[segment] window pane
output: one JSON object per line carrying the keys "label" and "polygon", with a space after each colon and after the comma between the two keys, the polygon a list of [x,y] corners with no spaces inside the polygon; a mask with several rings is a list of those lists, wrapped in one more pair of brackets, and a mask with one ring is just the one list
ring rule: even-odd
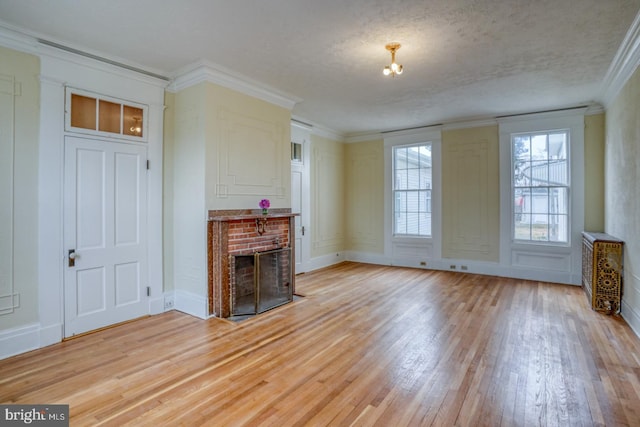
{"label": "window pane", "polygon": [[395,166],[396,170],[402,169],[406,169],[407,167],[407,148],[396,148],[395,151]]}
{"label": "window pane", "polygon": [[423,235],[431,235],[431,214],[429,213],[424,213],[421,215],[420,230],[420,234]]}
{"label": "window pane", "polygon": [[552,159],[567,159],[567,143],[568,135],[565,131],[560,133],[549,133],[549,157]]}
{"label": "window pane", "polygon": [[568,215],[550,215],[549,226],[549,240],[555,242],[564,242],[568,241]]}
{"label": "window pane", "polygon": [[418,188],[425,189],[429,189],[431,188],[431,184],[432,168],[422,168],[420,171],[420,187]]}
{"label": "window pane", "polygon": [[548,160],[548,154],[547,135],[545,134],[543,135],[533,135],[531,142],[531,158],[535,160]]}
{"label": "window pane", "polygon": [[551,188],[549,195],[550,200],[549,201],[550,205],[549,209],[550,213],[564,214],[568,214],[569,199],[568,196],[568,188]]}
{"label": "window pane", "polygon": [[409,212],[416,212],[420,211],[419,195],[418,192],[412,191],[413,192],[408,192],[406,196],[407,198],[407,206],[406,210]]}
{"label": "window pane", "polygon": [[535,241],[549,241],[548,234],[548,225],[546,222],[541,224],[532,224],[531,229],[531,239]]}
{"label": "window pane", "polygon": [[514,161],[526,161],[530,160],[530,136],[515,136],[513,139],[512,149],[513,157]]}
{"label": "window pane", "polygon": [[420,158],[420,162],[419,163],[421,168],[430,167],[431,167],[432,164],[431,159],[431,151],[430,146],[422,146],[418,147],[418,149],[419,154]]}
{"label": "window pane", "polygon": [[97,107],[96,99],[71,93],[71,126],[86,129],[96,130],[96,105]]}
{"label": "window pane", "polygon": [[397,212],[396,214],[395,229],[395,233],[398,234],[406,234],[407,232],[407,222],[406,213],[404,212]]}
{"label": "window pane", "polygon": [[99,100],[99,131],[121,134],[121,127],[121,104],[117,104],[109,101]]}
{"label": "window pane", "polygon": [[517,222],[515,223],[514,232],[514,238],[518,240],[531,240],[530,226],[528,222]]}
{"label": "window pane", "polygon": [[420,200],[420,210],[426,212],[431,212],[431,191],[429,190],[424,190],[426,191],[421,191],[419,192]]}
{"label": "window pane", "polygon": [[420,187],[420,170],[418,169],[408,169],[407,172],[407,177],[408,181],[407,188],[410,189],[419,189]]}
{"label": "window pane", "polygon": [[407,220],[407,229],[406,233],[408,234],[415,235],[419,235],[419,214],[414,212],[407,212],[406,216]]}
{"label": "window pane", "polygon": [[408,175],[406,168],[405,170],[396,170],[395,179],[395,189],[398,190],[404,190],[408,189],[408,183],[407,185]]}
{"label": "window pane", "polygon": [[554,160],[550,161],[549,166],[549,183],[552,185],[568,185],[568,164],[567,160],[561,159],[563,160]]}
{"label": "window pane", "polygon": [[[539,223],[547,221],[546,216],[548,212],[548,190],[545,188],[534,188],[531,192],[531,213],[533,214],[532,223]],[[541,216],[537,214],[544,214]]]}
{"label": "window pane", "polygon": [[526,173],[529,179],[529,185],[534,186],[548,186],[548,161],[533,161],[530,166]]}
{"label": "window pane", "polygon": [[123,133],[126,135],[143,137],[143,130],[142,126],[143,118],[143,109],[124,105],[123,108]]}

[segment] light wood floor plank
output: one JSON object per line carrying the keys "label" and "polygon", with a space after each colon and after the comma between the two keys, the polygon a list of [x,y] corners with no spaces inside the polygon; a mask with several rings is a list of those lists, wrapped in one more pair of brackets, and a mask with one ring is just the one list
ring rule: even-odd
{"label": "light wood floor plank", "polygon": [[72,426],[162,426],[166,425],[259,426],[530,426],[640,426],[640,341],[622,319],[592,312],[580,287],[486,276],[349,263],[298,276],[296,289],[306,297],[240,323],[218,319],[201,320],[176,311],[142,319],[0,361],[0,403],[69,403]]}

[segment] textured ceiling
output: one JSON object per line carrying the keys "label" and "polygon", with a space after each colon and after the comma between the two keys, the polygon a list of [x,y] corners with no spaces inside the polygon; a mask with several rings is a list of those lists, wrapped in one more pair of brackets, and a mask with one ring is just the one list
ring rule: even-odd
{"label": "textured ceiling", "polygon": [[[266,0],[111,0],[107,1],[49,0],[0,0],[0,24],[49,40],[169,76],[202,59],[301,100],[293,109],[294,116],[348,135],[414,127],[459,120],[570,107],[601,100],[602,81],[628,29],[640,8],[640,0]],[[382,76],[382,69],[391,59],[383,45],[393,40],[403,44],[395,59],[405,67],[404,75],[394,78]]]}

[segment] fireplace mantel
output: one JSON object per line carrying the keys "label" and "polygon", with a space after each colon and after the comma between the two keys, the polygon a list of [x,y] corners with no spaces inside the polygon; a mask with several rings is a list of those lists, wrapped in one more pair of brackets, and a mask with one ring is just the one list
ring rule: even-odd
{"label": "fireplace mantel", "polygon": [[[300,214],[292,213],[287,209],[274,209],[273,211],[267,214],[262,214],[260,210],[222,210],[218,211],[212,210],[209,211],[208,220],[211,221],[225,222],[244,219],[271,218],[285,218],[298,216]],[[279,212],[281,211],[289,211],[287,212]]]}
{"label": "fireplace mantel", "polygon": [[270,209],[268,214],[262,214],[262,210],[250,210],[209,210],[208,215],[208,258],[209,280],[209,315],[225,318],[230,316],[230,256],[243,255],[283,248],[291,248],[292,257],[291,266],[293,278],[292,287],[295,281],[294,236],[294,218],[300,214],[292,213],[290,209]]}

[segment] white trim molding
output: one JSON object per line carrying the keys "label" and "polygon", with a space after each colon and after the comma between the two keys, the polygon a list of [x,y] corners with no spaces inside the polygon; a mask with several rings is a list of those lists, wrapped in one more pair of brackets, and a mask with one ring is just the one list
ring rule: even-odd
{"label": "white trim molding", "polygon": [[[512,277],[542,280],[579,285],[581,281],[581,256],[582,244],[581,233],[584,228],[584,115],[586,108],[505,118],[499,121],[500,157],[500,224],[500,262],[502,269]],[[530,242],[515,242],[512,237],[513,218],[512,209],[512,182],[511,135],[515,133],[545,131],[555,129],[568,129],[570,133],[569,156],[571,205],[569,210],[570,218],[570,232],[568,245],[558,245]],[[530,272],[536,273],[530,277]]]}
{"label": "white trim molding", "polygon": [[[390,264],[408,266],[404,261],[408,258],[417,257],[414,261],[420,262],[430,259],[440,259],[442,251],[442,173],[441,169],[442,157],[442,143],[441,126],[436,126],[426,129],[399,131],[385,135],[384,142],[384,253]],[[393,236],[393,196],[392,192],[393,180],[393,148],[396,146],[417,144],[430,142],[432,155],[432,210],[431,237],[417,237]]]}
{"label": "white trim molding", "polygon": [[640,63],[640,13],[638,13],[628,31],[613,60],[603,80],[602,97],[604,105],[606,108],[613,102],[626,83],[633,74]]}
{"label": "white trim molding", "polygon": [[176,73],[172,82],[169,86],[167,90],[171,92],[177,92],[192,86],[203,82],[207,82],[219,85],[279,106],[290,110],[303,99],[287,94],[238,74],[224,67],[205,60],[201,60],[186,67],[184,67]]}
{"label": "white trim molding", "polygon": [[208,297],[200,295],[184,290],[178,289],[174,291],[174,309],[201,319],[206,319],[210,317],[208,313]]}

